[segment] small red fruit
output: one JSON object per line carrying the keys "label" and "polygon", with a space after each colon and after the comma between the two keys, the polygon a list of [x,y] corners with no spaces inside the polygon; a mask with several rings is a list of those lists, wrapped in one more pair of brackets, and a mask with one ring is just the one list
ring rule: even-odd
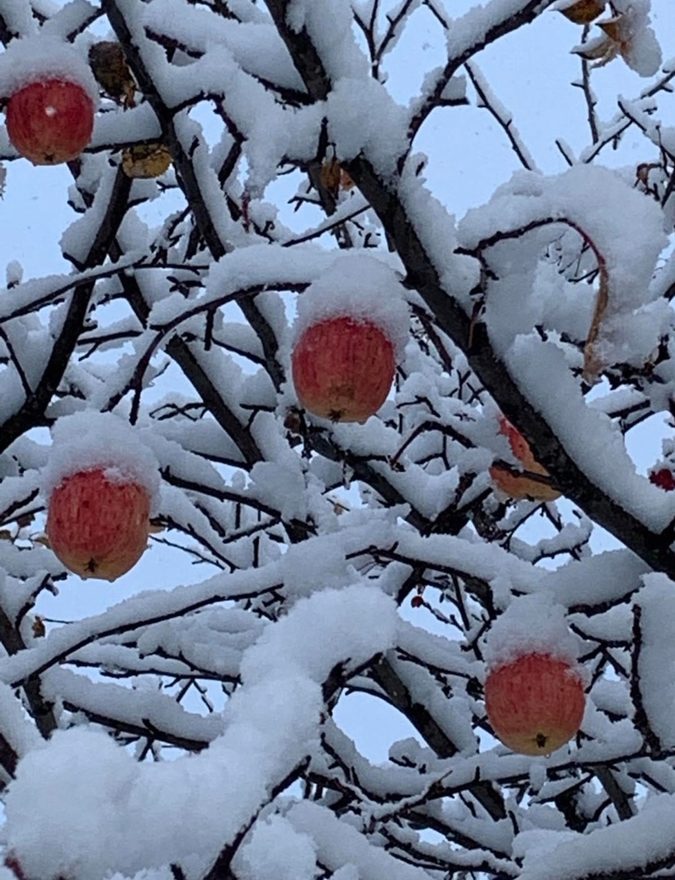
{"label": "small red fruit", "polygon": [[662,468],[649,474],[649,478],[650,482],[666,491],[670,491],[675,490],[675,474],[668,468]]}
{"label": "small red fruit", "polygon": [[488,719],[497,737],[508,747],[518,753],[532,756],[549,754],[565,743],[578,731],[584,714],[585,698],[582,679],[568,663],[547,654],[529,653],[490,671],[485,682],[485,697]]}
{"label": "small red fruit", "polygon": [[364,422],[379,409],[384,402],[392,384],[396,367],[393,345],[383,331],[375,324],[348,316],[340,316],[322,320],[306,329],[301,335],[292,353],[292,372],[294,385],[302,406],[315,415],[336,421],[353,422]]}
{"label": "small red fruit", "polygon": [[[496,486],[506,494],[515,499],[529,498],[534,500],[551,501],[560,497],[560,492],[550,485],[510,471],[498,465],[493,465],[489,471],[491,477]],[[526,471],[548,477],[548,472],[534,457],[529,445],[523,436],[504,416],[499,416],[500,432],[506,436],[514,456],[520,461]]]}
{"label": "small red fruit", "polygon": [[94,105],[86,90],[76,83],[59,79],[31,82],[10,96],[7,106],[6,122],[9,139],[17,151],[35,165],[52,165],[75,159],[90,142],[94,118]]}
{"label": "small red fruit", "polygon": [[106,476],[102,469],[77,472],[64,480],[53,492],[50,499],[46,531],[52,549],[61,562],[70,570],[84,578],[94,577],[112,581],[132,568],[146,549],[149,530],[150,500],[145,488],[133,482],[119,482]]}

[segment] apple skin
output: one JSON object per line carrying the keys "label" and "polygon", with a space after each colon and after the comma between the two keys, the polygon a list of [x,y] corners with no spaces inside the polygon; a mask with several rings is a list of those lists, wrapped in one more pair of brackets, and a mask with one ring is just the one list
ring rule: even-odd
{"label": "apple skin", "polygon": [[7,105],[6,122],[9,139],[19,154],[28,159],[35,165],[52,165],[70,161],[77,158],[90,141],[93,128],[94,114],[94,104],[85,90],[76,83],[59,79],[31,82],[12,94]]}
{"label": "apple skin", "polygon": [[132,482],[119,482],[108,479],[101,468],[76,473],[66,479],[53,491],[50,499],[46,530],[48,540],[54,553],[68,569],[84,578],[97,578],[112,581],[131,569],[140,558],[146,548],[149,531],[150,499],[145,488]]}
{"label": "apple skin", "polygon": [[668,468],[662,468],[656,471],[652,471],[649,475],[650,482],[655,485],[666,491],[671,491],[675,490],[675,474]]}
{"label": "apple skin", "polygon": [[584,685],[581,678],[569,664],[548,654],[528,653],[510,662],[490,670],[485,683],[485,699],[488,718],[495,734],[502,743],[517,753],[532,756],[549,754],[571,739],[581,726],[585,705]]}
{"label": "apple skin", "polygon": [[[560,492],[551,486],[512,472],[498,465],[493,465],[489,471],[494,484],[504,493],[515,499],[529,499],[543,501],[553,501],[560,497]],[[520,461],[525,470],[548,477],[548,471],[540,463],[535,460],[529,445],[523,436],[504,416],[499,416],[500,432],[506,436],[514,456]]]}
{"label": "apple skin", "polygon": [[379,409],[384,402],[393,382],[396,365],[393,345],[382,330],[374,324],[347,316],[339,316],[320,321],[306,329],[301,335],[292,353],[292,376],[298,398],[304,408],[315,415],[338,422],[364,422]]}

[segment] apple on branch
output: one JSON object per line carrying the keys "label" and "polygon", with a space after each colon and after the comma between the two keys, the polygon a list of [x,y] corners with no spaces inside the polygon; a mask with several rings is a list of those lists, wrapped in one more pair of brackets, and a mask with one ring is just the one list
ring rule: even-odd
{"label": "apple on branch", "polygon": [[[540,501],[551,501],[559,498],[561,493],[546,481],[540,481],[526,475],[517,473],[500,465],[494,465],[488,470],[495,486],[505,494],[514,499],[530,499]],[[535,458],[529,445],[521,433],[502,415],[499,419],[500,432],[508,439],[512,453],[522,465],[524,470],[532,474],[538,474],[544,477],[549,477],[549,472]]]}
{"label": "apple on branch", "polygon": [[76,159],[91,139],[99,92],[98,87],[86,59],[74,45],[56,35],[40,32],[36,35],[13,39],[0,56],[0,97],[5,105],[7,133],[10,141],[19,154],[37,165],[52,165]]}
{"label": "apple on branch", "polygon": [[6,122],[9,139],[19,154],[37,165],[52,165],[70,161],[77,158],[90,141],[93,127],[94,105],[86,90],[76,83],[59,79],[49,79],[30,83],[10,96],[6,112]]}
{"label": "apple on branch", "polygon": [[585,705],[584,685],[575,668],[563,660],[541,653],[529,653],[489,671],[485,684],[485,699],[488,718],[496,736],[507,746],[517,753],[533,756],[549,754],[571,739],[579,729],[583,717]]}
{"label": "apple on branch", "polygon": [[650,482],[655,485],[666,491],[671,491],[675,490],[675,473],[668,467],[662,467],[650,472],[649,477]]}
{"label": "apple on branch", "polygon": [[395,367],[394,347],[382,329],[372,323],[344,315],[323,320],[307,328],[301,335],[292,351],[292,367],[293,383],[302,406],[315,415],[338,422],[364,422],[379,409],[384,402],[393,382]]}
{"label": "apple on branch", "polygon": [[382,261],[370,255],[349,253],[338,257],[322,271],[299,298],[291,357],[292,378],[299,403],[313,415],[337,422],[364,422],[383,405],[393,384],[396,368],[408,341],[410,316],[398,275]]}
{"label": "apple on branch", "polygon": [[126,480],[119,480],[102,469],[80,471],[68,477],[52,491],[49,506],[46,533],[53,552],[68,569],[84,578],[98,578],[112,581],[129,571],[138,561],[146,549],[150,525],[150,498],[144,487]]}
{"label": "apple on branch", "polygon": [[145,434],[115,414],[84,410],[58,418],[52,429],[53,444],[50,448],[48,461],[42,472],[42,490],[47,506],[46,536],[51,549],[68,569],[84,578],[114,580],[130,570],[138,561],[147,547],[149,535],[157,518],[161,481],[158,459],[145,441]]}
{"label": "apple on branch", "polygon": [[496,737],[513,751],[530,756],[550,754],[571,739],[580,728],[585,708],[585,677],[583,667],[577,661],[581,641],[568,627],[564,609],[548,591],[512,598],[506,609],[493,624],[486,638],[484,653],[487,669],[484,690],[487,717]]}

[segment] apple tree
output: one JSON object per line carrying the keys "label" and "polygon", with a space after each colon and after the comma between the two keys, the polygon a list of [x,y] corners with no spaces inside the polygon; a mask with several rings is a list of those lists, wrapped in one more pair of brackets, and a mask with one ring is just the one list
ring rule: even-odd
{"label": "apple tree", "polygon": [[[315,880],[586,880],[664,880],[675,872],[675,354],[671,358],[675,261],[675,38],[669,0],[357,0],[0,0],[0,69],[3,253],[12,254],[23,217],[21,175],[38,175],[45,194],[29,207],[37,267],[9,259],[0,304],[0,778],[3,802],[0,880]],[[57,267],[39,263],[53,245],[39,230],[54,210],[65,211]],[[360,712],[387,752],[380,761],[354,724]]]}

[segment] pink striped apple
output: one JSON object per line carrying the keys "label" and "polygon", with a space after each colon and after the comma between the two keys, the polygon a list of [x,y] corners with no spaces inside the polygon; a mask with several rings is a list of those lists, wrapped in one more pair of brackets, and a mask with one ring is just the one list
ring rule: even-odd
{"label": "pink striped apple", "polygon": [[488,673],[485,684],[485,700],[488,719],[496,735],[504,745],[521,754],[533,756],[549,754],[567,742],[579,729],[583,717],[585,705],[584,683],[577,670],[567,662],[544,653],[531,652],[491,669]]}
{"label": "pink striped apple", "polygon": [[338,422],[364,422],[382,406],[392,385],[396,365],[393,345],[381,328],[370,322],[344,315],[321,320],[305,329],[301,334],[292,352],[292,375],[297,395],[303,407],[315,415]]}
{"label": "pink striped apple", "polygon": [[140,558],[146,548],[149,530],[150,501],[147,489],[135,483],[108,477],[102,468],[78,472],[64,479],[53,491],[50,498],[46,531],[52,549],[61,562],[71,571],[85,578],[98,578],[112,581],[130,570]]}

